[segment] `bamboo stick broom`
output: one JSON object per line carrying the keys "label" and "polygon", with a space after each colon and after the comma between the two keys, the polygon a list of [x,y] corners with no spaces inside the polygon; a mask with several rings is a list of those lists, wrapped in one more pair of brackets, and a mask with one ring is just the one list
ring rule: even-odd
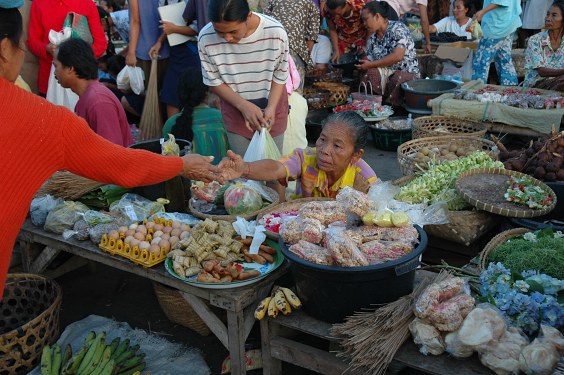
{"label": "bamboo stick broom", "polygon": [[155,55],[152,59],[147,91],[139,125],[141,139],[146,140],[160,138],[162,134],[162,128],[163,124],[160,109],[160,104],[158,90],[157,66],[158,61]]}
{"label": "bamboo stick broom", "polygon": [[441,281],[450,276],[448,271],[444,270],[434,276],[425,278],[415,286],[414,291],[409,295],[403,297],[396,301],[382,306],[373,311],[358,312],[347,318],[344,323],[334,324],[330,332],[333,336],[342,338],[343,351],[336,355],[351,361],[347,371],[358,371],[362,373],[378,375],[384,374],[397,351],[410,336],[409,325],[414,320],[413,304],[426,287],[432,283]]}
{"label": "bamboo stick broom", "polygon": [[79,198],[85,194],[104,185],[105,184],[83,177],[82,177],[67,171],[57,171],[42,186],[35,195],[35,197],[40,197],[49,194],[59,198],[75,200]]}

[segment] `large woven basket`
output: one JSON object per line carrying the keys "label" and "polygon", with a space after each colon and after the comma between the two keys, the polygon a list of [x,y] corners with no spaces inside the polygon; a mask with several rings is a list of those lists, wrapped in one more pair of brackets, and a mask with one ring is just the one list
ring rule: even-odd
{"label": "large woven basket", "polygon": [[400,145],[397,150],[398,160],[400,170],[404,176],[415,174],[429,167],[424,163],[417,163],[415,160],[416,154],[420,152],[425,148],[431,149],[448,147],[452,145],[468,149],[485,151],[494,159],[498,160],[499,151],[493,142],[485,139],[469,137],[451,136],[444,136],[440,137],[426,137],[411,140]]}
{"label": "large woven basket", "polygon": [[423,116],[412,120],[413,128],[412,139],[427,137],[448,135],[465,136],[469,136],[478,138],[482,138],[486,134],[487,128],[485,124],[469,120],[445,116]]}
{"label": "large woven basket", "polygon": [[172,322],[188,328],[196,332],[202,336],[208,336],[211,332],[206,324],[198,315],[191,306],[182,296],[179,291],[156,282],[153,282],[154,290],[160,305],[168,319]]}
{"label": "large woven basket", "polygon": [[303,97],[306,99],[309,109],[318,109],[325,108],[329,106],[329,100],[331,96],[331,92],[328,90],[319,88],[307,87],[303,89]]}
{"label": "large woven basket", "polygon": [[272,201],[272,203],[265,207],[257,211],[248,214],[230,215],[216,215],[203,213],[195,209],[192,203],[192,199],[189,200],[189,209],[193,216],[197,217],[204,220],[208,218],[215,221],[222,220],[231,222],[235,222],[238,217],[248,220],[254,220],[257,216],[260,213],[264,210],[275,205],[279,204],[279,197],[277,192],[273,189],[265,186],[264,189],[266,190]]}
{"label": "large woven basket", "polygon": [[350,87],[346,85],[341,83],[329,82],[316,82],[312,86],[322,89],[329,90],[331,93],[331,95],[328,102],[330,106],[335,106],[347,102],[348,97],[350,92]]}
{"label": "large woven basket", "polygon": [[482,270],[486,269],[488,264],[487,260],[490,253],[494,250],[500,245],[504,243],[508,240],[512,238],[520,236],[528,232],[531,232],[532,230],[525,228],[516,228],[507,230],[500,233],[491,239],[486,245],[480,254],[479,265]]}
{"label": "large woven basket", "polygon": [[0,374],[25,374],[39,364],[43,347],[47,344],[52,344],[59,335],[59,314],[62,296],[61,288],[56,282],[39,275],[31,274],[8,274],[2,300],[0,304]]}
{"label": "large woven basket", "polygon": [[[424,230],[428,235],[450,241],[467,246],[471,245],[489,231],[497,225],[496,215],[480,210],[448,211],[448,215],[449,223],[437,225],[425,225]],[[392,182],[395,185],[401,187],[412,180],[415,176],[405,176]]]}
{"label": "large woven basket", "polygon": [[[301,198],[271,206],[261,211],[257,216],[257,221],[260,221],[266,214],[283,213],[290,212],[295,210],[297,211],[304,204],[308,202],[315,201],[324,201],[333,200],[332,198],[314,197],[308,198]],[[279,234],[268,230],[264,231],[268,237],[277,240],[279,239]]]}

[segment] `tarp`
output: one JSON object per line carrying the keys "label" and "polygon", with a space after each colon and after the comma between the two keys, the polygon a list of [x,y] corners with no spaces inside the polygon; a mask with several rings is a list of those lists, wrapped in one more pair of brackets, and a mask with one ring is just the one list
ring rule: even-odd
{"label": "tarp", "polygon": [[[534,130],[540,133],[548,134],[553,127],[559,129],[564,112],[564,108],[556,109],[524,109],[505,105],[500,103],[472,101],[453,99],[453,93],[446,93],[430,101],[433,115],[449,116],[468,119],[476,121],[480,121],[501,123],[513,126],[526,128]],[[464,84],[461,88],[471,91],[475,91],[485,86],[487,86],[479,81],[474,80]],[[560,93],[555,91],[533,89],[546,94],[560,95]],[[519,87],[523,93],[532,88],[524,87]],[[496,87],[503,91],[503,86],[488,85]]]}

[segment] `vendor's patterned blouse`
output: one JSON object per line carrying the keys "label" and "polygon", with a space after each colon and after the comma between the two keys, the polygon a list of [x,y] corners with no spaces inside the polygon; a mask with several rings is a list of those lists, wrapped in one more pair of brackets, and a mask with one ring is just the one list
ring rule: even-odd
{"label": "vendor's patterned blouse", "polygon": [[347,3],[352,7],[352,12],[349,16],[345,17],[337,15],[333,15],[328,11],[324,12],[325,17],[334,23],[338,34],[339,42],[339,48],[341,53],[355,50],[354,46],[363,48],[366,46],[367,30],[362,20],[361,11],[365,4],[365,0],[347,0]]}
{"label": "vendor's patterned blouse", "polygon": [[373,170],[365,161],[361,159],[355,164],[349,166],[341,177],[331,186],[329,186],[326,173],[317,167],[316,148],[309,148],[304,149],[298,148],[292,153],[284,157],[279,160],[284,166],[286,170],[286,182],[291,181],[298,181],[294,198],[317,197],[324,197],[335,198],[337,194],[343,187],[348,186],[352,187],[361,192],[367,193],[369,188],[375,184],[377,180],[376,174]]}
{"label": "vendor's patterned blouse", "polygon": [[264,12],[266,14],[278,20],[287,32],[290,50],[297,54],[305,63],[308,67],[313,68],[313,63],[306,42],[308,40],[317,41],[319,32],[319,19],[320,17],[319,10],[311,0],[270,0]]}
{"label": "vendor's patterned blouse", "polygon": [[563,38],[560,46],[556,51],[552,49],[549,36],[548,31],[544,31],[529,37],[528,45],[525,54],[525,67],[526,73],[525,75],[524,86],[532,87],[537,83],[543,79],[538,73],[536,69],[542,67],[552,69],[560,69],[564,68],[564,38]]}
{"label": "vendor's patterned blouse", "polygon": [[380,40],[375,33],[369,37],[366,51],[369,61],[375,61],[381,59],[391,54],[394,49],[401,48],[405,49],[404,59],[388,68],[398,71],[405,71],[419,76],[420,72],[414,42],[407,27],[402,23],[398,21],[390,21],[383,37]]}

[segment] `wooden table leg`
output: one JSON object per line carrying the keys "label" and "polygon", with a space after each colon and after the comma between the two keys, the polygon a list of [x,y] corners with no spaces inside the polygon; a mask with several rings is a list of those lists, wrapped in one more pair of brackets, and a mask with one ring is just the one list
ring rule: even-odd
{"label": "wooden table leg", "polygon": [[270,344],[272,337],[278,335],[279,331],[280,325],[270,322],[270,317],[266,316],[260,321],[261,337],[261,347],[263,367],[263,375],[282,375],[282,362],[278,359],[272,357],[271,352],[271,346]]}
{"label": "wooden table leg", "polygon": [[227,311],[228,327],[228,343],[231,362],[231,373],[234,375],[246,375],[245,350],[245,342],[246,338],[244,334],[245,321],[243,311],[237,312]]}

